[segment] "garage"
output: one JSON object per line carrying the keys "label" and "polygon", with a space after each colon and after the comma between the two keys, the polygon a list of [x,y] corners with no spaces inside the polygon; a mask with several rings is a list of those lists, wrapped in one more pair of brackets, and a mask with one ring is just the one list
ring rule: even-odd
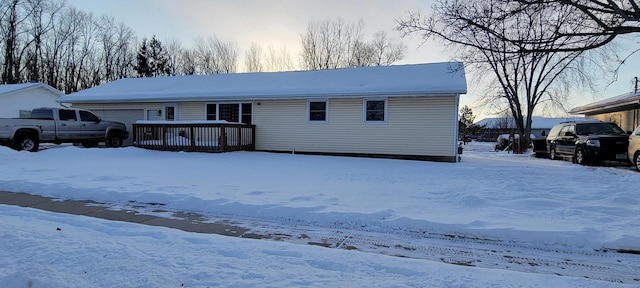
{"label": "garage", "polygon": [[133,134],[132,124],[139,120],[144,120],[145,116],[144,109],[91,109],[92,112],[99,117],[104,120],[114,121],[121,122],[125,124],[130,135],[123,143],[124,146],[129,146],[133,145]]}

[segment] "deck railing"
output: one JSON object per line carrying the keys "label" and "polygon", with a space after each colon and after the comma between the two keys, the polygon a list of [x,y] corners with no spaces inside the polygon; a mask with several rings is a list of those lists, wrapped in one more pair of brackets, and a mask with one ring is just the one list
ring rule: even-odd
{"label": "deck railing", "polygon": [[213,121],[140,121],[133,125],[133,140],[136,147],[155,150],[176,151],[225,152],[245,150],[255,150],[255,125],[251,125],[235,123],[213,123]]}

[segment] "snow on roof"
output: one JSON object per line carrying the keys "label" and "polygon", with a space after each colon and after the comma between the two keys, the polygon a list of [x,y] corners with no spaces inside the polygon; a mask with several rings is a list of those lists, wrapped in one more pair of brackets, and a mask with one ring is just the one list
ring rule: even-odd
{"label": "snow on roof", "polygon": [[60,96],[64,95],[62,92],[46,84],[37,82],[35,83],[13,84],[8,84],[0,85],[0,96],[2,95],[11,93],[16,92],[21,90],[30,89],[38,87],[42,87]]}
{"label": "snow on roof", "polygon": [[[567,121],[579,121],[584,120],[584,117],[569,117],[551,118],[536,116],[532,116],[532,129],[550,129],[556,124]],[[503,125],[505,118],[503,117],[498,117],[494,118],[485,118],[475,123],[475,124],[479,126],[486,125],[487,128],[496,128],[496,126]],[[510,121],[510,126],[515,127],[515,123],[512,117],[507,120]]]}
{"label": "snow on roof", "polygon": [[607,110],[628,105],[640,105],[640,93],[629,92],[621,95],[598,101],[585,105],[573,108],[569,113],[574,114],[586,114],[586,113],[599,111],[606,112]]}
{"label": "snow on roof", "polygon": [[350,68],[327,70],[223,74],[141,78],[127,78],[118,80],[64,96],[58,101],[68,103],[131,102],[146,101],[150,102],[214,100],[232,100],[243,99],[247,100],[336,97],[388,96],[401,95],[418,96],[466,93],[466,82],[463,63],[458,62]]}

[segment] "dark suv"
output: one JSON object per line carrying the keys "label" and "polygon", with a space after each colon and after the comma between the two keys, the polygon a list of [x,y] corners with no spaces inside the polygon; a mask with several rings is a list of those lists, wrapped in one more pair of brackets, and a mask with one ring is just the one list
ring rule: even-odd
{"label": "dark suv", "polygon": [[566,158],[572,158],[574,163],[582,164],[595,163],[606,160],[627,162],[628,135],[618,126],[614,123],[603,122],[595,120],[588,120],[577,122],[565,122],[555,125],[550,131],[546,139],[547,146],[547,150],[551,159]]}

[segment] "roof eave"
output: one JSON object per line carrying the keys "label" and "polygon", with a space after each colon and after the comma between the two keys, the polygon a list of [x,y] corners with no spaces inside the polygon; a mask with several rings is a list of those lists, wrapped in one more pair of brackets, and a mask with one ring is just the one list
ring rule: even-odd
{"label": "roof eave", "polygon": [[575,115],[580,114],[601,113],[605,113],[617,111],[622,110],[625,108],[636,108],[640,107],[640,100],[626,100],[628,101],[606,104],[605,105],[589,106],[577,107],[569,111],[569,113]]}
{"label": "roof eave", "polygon": [[33,85],[28,86],[2,93],[2,95],[7,95],[20,92],[25,91],[32,89],[41,87],[51,92],[59,97],[61,97],[65,95],[65,94],[58,90],[44,83],[32,83]]}
{"label": "roof eave", "polygon": [[335,93],[325,94],[306,94],[285,96],[271,95],[224,96],[214,96],[210,97],[202,96],[194,96],[145,98],[136,97],[128,98],[112,98],[107,96],[101,99],[90,99],[86,100],[78,99],[57,99],[56,101],[60,103],[80,103],[93,104],[112,103],[116,102],[121,103],[139,103],[143,102],[150,103],[183,102],[221,101],[246,101],[269,100],[285,100],[308,99],[333,98],[356,98],[379,97],[427,97],[451,95],[457,95],[466,94],[466,89],[461,89],[457,90],[437,91],[397,91],[358,93],[343,93],[339,94]]}

